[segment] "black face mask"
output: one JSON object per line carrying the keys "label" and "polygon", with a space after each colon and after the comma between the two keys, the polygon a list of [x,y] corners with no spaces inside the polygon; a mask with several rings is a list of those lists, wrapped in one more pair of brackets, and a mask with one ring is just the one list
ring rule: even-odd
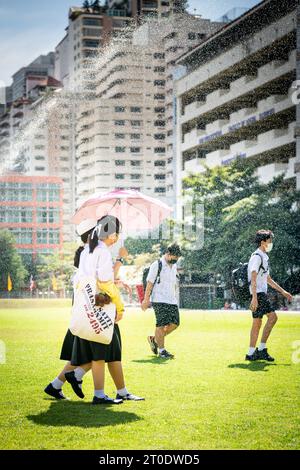
{"label": "black face mask", "polygon": [[177,263],[178,261],[179,260],[172,259],[168,261],[169,263],[169,264],[173,265]]}

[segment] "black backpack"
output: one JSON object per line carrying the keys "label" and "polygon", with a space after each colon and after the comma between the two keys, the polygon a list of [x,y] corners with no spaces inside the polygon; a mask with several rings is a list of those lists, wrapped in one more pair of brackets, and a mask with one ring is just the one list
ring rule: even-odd
{"label": "black backpack", "polygon": [[[143,276],[142,281],[144,290],[144,294],[145,293],[147,285],[147,278],[149,273],[150,267],[148,267],[143,270]],[[156,283],[156,282],[160,283],[160,275],[162,268],[162,261],[160,260],[158,260],[158,272],[156,278],[154,282],[154,286]]]}
{"label": "black backpack", "polygon": [[[248,280],[248,263],[240,263],[238,267],[233,270],[231,276],[231,287],[233,294],[234,298],[239,305],[243,305],[251,300],[251,296],[249,288],[250,283]],[[262,269],[265,271],[263,265],[263,260],[262,256],[258,253],[253,253],[261,258],[261,264],[258,270]]]}

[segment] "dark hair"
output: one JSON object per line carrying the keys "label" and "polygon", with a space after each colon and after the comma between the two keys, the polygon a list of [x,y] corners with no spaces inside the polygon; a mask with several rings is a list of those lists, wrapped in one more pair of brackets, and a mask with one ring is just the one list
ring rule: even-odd
{"label": "dark hair", "polygon": [[88,231],[81,235],[81,238],[82,242],[86,244],[88,241],[89,236],[91,235],[94,229],[92,229]]}
{"label": "dark hair", "polygon": [[272,231],[270,230],[266,230],[262,229],[262,230],[257,231],[255,238],[255,242],[259,248],[262,241],[266,241],[271,238],[271,239],[274,238],[274,235]]}
{"label": "dark hair", "polygon": [[99,220],[98,223],[99,225],[102,221],[100,233],[95,230],[94,229],[92,235],[89,240],[89,245],[90,253],[92,253],[97,246],[100,240],[104,240],[108,238],[111,234],[115,233],[119,234],[121,230],[122,225],[118,218],[114,217],[115,216],[106,215]]}
{"label": "dark hair", "polygon": [[178,244],[175,243],[171,245],[167,248],[167,253],[173,256],[180,257],[181,255],[181,250]]}
{"label": "dark hair", "polygon": [[81,246],[81,247],[78,248],[75,253],[74,260],[74,267],[78,268],[79,267],[80,257],[81,254],[84,249],[85,248]]}

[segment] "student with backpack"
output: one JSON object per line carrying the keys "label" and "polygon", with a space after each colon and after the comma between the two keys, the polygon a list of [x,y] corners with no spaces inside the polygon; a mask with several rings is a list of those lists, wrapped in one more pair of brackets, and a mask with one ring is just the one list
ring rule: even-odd
{"label": "student with backpack", "polygon": [[[290,303],[292,300],[292,295],[281,287],[271,278],[269,268],[269,258],[267,254],[272,250],[274,234],[269,230],[260,230],[256,233],[255,242],[258,248],[251,256],[248,265],[248,282],[251,299],[250,308],[252,312],[253,320],[250,336],[250,345],[248,353],[245,358],[247,361],[264,360],[272,363],[275,359],[269,355],[266,344],[273,328],[277,321],[277,316],[271,304],[267,294],[269,286],[276,290],[286,298]],[[255,348],[262,323],[262,319],[265,314],[268,318],[264,328],[259,346]]]}
{"label": "student with backpack", "polygon": [[146,280],[147,282],[142,308],[145,312],[150,305],[150,297],[156,318],[156,326],[155,335],[147,337],[152,352],[162,358],[167,359],[173,359],[174,355],[168,352],[165,348],[165,337],[177,329],[180,323],[178,303],[178,299],[176,294],[177,280],[177,269],[176,264],[181,255],[180,247],[176,243],[167,248],[167,251],[161,259],[156,261],[150,266],[149,270],[144,272],[144,278],[147,274]]}

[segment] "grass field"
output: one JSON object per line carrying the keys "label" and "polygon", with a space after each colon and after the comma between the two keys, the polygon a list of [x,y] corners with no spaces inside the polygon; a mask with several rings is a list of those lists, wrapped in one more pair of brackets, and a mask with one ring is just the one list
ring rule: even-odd
{"label": "grass field", "polygon": [[[0,419],[1,433],[0,448],[5,449],[147,449],[300,449],[300,365],[292,362],[293,342],[300,339],[300,315],[281,313],[269,344],[270,351],[276,358],[276,363],[270,364],[263,362],[249,364],[243,360],[248,344],[248,333],[251,321],[250,313],[234,312],[186,311],[181,312],[181,327],[167,340],[167,348],[176,354],[176,360],[164,362],[152,356],[145,337],[153,330],[153,315],[151,310],[145,313],[130,308],[120,325],[123,338],[123,361],[128,387],[132,392],[147,397],[145,402],[130,402],[110,408],[90,405],[93,394],[91,375],[86,375],[83,386],[86,396],[84,402],[77,399],[68,383],[63,389],[71,401],[56,402],[44,394],[43,388],[56,377],[62,366],[59,356],[61,343],[68,325],[70,308],[66,301],[1,301],[0,320],[0,339],[6,344],[6,363],[0,366]],[[106,379],[106,392],[112,396],[116,391],[108,373]]]}

